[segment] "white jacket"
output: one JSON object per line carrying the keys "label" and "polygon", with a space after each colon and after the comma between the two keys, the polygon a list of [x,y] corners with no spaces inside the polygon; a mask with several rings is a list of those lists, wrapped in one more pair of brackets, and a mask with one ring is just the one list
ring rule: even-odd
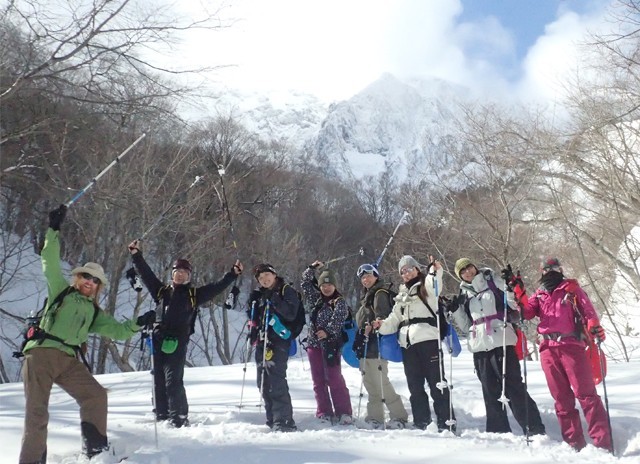
{"label": "white jacket", "polygon": [[[410,319],[421,318],[433,318],[433,315],[419,297],[418,292],[422,283],[418,282],[408,289],[405,284],[400,285],[398,294],[395,298],[395,303],[391,313],[381,324],[379,332],[384,335],[397,332],[400,327],[398,339],[401,347],[406,348],[417,343],[430,340],[437,340],[439,336],[438,328],[425,322],[408,324]],[[435,320],[437,324],[438,302],[435,293],[434,283],[437,279],[438,288],[441,292],[443,270],[439,269],[435,276],[429,274],[424,278],[428,297],[427,302],[436,316]],[[405,326],[399,327],[404,320]]]}
{"label": "white jacket", "polygon": [[[457,327],[468,334],[467,341],[469,351],[474,352],[490,351],[503,345],[503,313],[498,314],[496,304],[496,296],[489,286],[488,281],[492,279],[498,289],[504,291],[505,287],[504,280],[488,268],[482,268],[470,283],[462,281],[460,285],[460,292],[467,297],[467,303],[461,306],[452,314]],[[515,345],[518,339],[512,324],[507,324],[506,331],[506,345]],[[512,292],[507,292],[507,304],[511,307],[516,307]]]}

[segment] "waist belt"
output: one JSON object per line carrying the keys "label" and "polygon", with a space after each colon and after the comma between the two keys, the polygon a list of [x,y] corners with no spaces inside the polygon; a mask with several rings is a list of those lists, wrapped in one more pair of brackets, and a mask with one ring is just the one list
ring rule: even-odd
{"label": "waist belt", "polygon": [[539,334],[540,338],[544,340],[548,340],[559,341],[564,338],[570,338],[579,339],[579,336],[574,332],[570,333],[550,332],[552,333]]}
{"label": "waist belt", "polygon": [[[399,330],[403,327],[419,323],[426,323],[434,327],[437,327],[437,320],[433,317],[419,317],[417,318],[409,318],[411,319],[401,321],[398,327],[398,333],[399,335]],[[411,345],[408,330],[406,336],[407,348]]]}
{"label": "waist belt", "polygon": [[472,331],[474,338],[476,334],[476,325],[484,323],[485,325],[485,329],[488,333],[491,321],[498,319],[504,319],[504,312],[497,312],[496,314],[479,318],[473,321],[473,326]]}

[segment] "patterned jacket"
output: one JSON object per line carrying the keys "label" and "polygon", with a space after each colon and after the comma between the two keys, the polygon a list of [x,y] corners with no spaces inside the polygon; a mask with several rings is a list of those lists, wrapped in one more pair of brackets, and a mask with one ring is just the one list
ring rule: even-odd
{"label": "patterned jacket", "polygon": [[308,268],[303,272],[301,286],[305,300],[313,305],[313,309],[311,314],[307,339],[308,346],[313,347],[321,347],[322,343],[315,334],[318,330],[324,330],[328,336],[326,343],[330,344],[341,343],[343,325],[349,314],[350,310],[344,298],[338,294],[338,296],[330,299],[324,298],[317,286],[315,280],[314,269]]}

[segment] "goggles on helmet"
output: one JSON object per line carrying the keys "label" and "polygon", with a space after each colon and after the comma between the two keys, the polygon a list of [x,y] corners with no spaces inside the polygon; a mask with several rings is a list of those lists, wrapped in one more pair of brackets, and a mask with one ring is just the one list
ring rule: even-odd
{"label": "goggles on helmet", "polygon": [[371,264],[363,264],[358,268],[357,272],[357,276],[358,278],[362,278],[365,274],[371,274],[375,276],[375,277],[379,277],[379,272],[375,266]]}

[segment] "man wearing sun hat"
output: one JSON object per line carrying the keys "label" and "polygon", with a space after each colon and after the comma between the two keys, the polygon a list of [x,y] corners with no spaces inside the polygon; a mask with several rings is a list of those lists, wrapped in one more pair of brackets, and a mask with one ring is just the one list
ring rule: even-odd
{"label": "man wearing sun hat", "polygon": [[47,446],[48,405],[52,385],[57,384],[79,403],[83,452],[90,458],[107,449],[107,392],[94,378],[78,357],[82,353],[81,345],[87,341],[89,333],[96,333],[113,339],[122,340],[132,337],[148,319],[155,319],[153,310],[133,321],[118,322],[114,317],[103,311],[96,305],[101,292],[108,283],[103,268],[97,263],[89,262],[72,270],[71,286],[65,278],[61,269],[59,230],[66,214],[66,209],[64,205],[49,213],[49,225],[41,255],[44,274],[48,284],[48,302],[38,327],[33,327],[29,332],[29,340],[23,349],[24,359],[22,370],[26,403],[25,412],[25,425],[19,463],[46,462]]}

